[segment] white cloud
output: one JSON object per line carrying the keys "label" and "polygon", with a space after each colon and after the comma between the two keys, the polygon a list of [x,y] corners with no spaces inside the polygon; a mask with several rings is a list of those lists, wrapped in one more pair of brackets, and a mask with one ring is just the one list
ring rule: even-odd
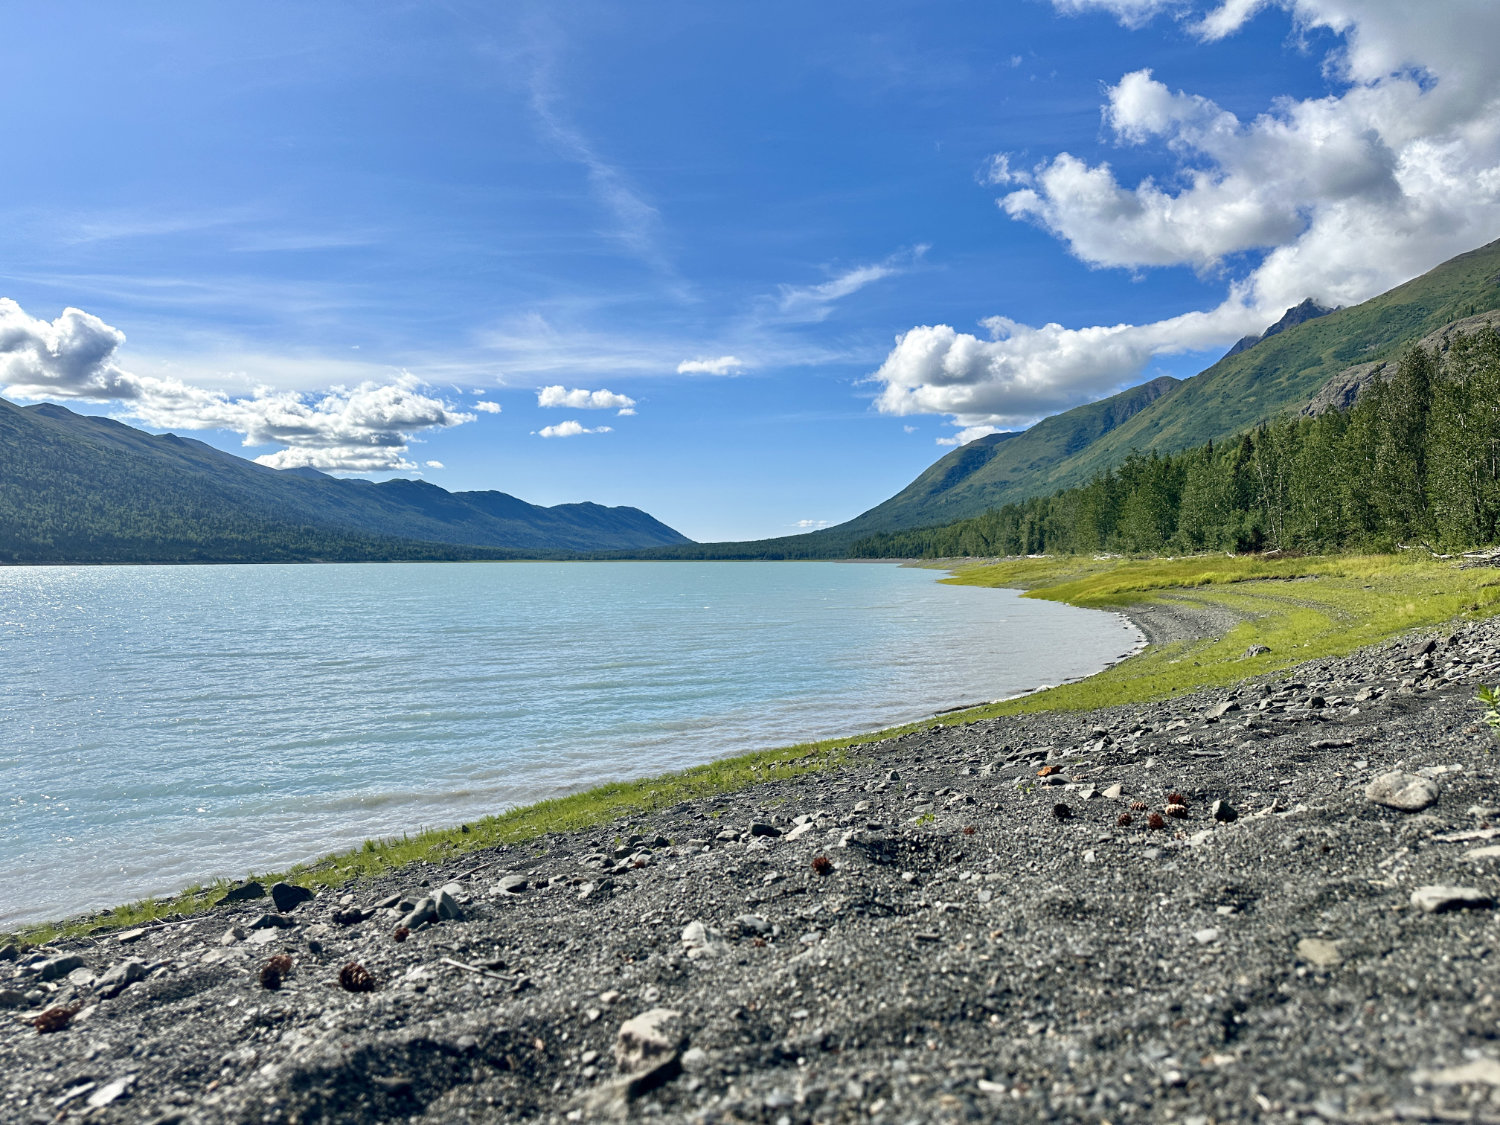
{"label": "white cloud", "polygon": [[1000,153],[991,156],[987,162],[981,175],[981,182],[991,186],[1004,186],[1016,183],[1029,184],[1034,181],[1030,171],[1012,168],[1012,154]]}
{"label": "white cloud", "polygon": [[538,407],[562,407],[576,409],[629,409],[635,405],[635,399],[603,389],[591,391],[583,389],[568,389],[561,385],[551,385],[538,390]]}
{"label": "white cloud", "polygon": [[594,428],[585,427],[576,420],[567,420],[557,424],[547,426],[536,433],[543,438],[566,437],[588,434],[600,434],[613,432],[610,426],[602,426]]}
{"label": "white cloud", "polygon": [[443,462],[435,460],[428,460],[423,463],[427,468],[434,469],[444,469],[445,467]]}
{"label": "white cloud", "polygon": [[741,367],[741,361],[731,354],[715,358],[705,357],[682,361],[676,368],[677,374],[696,374],[725,375],[737,373]]}
{"label": "white cloud", "polygon": [[407,374],[385,384],[370,381],[313,394],[259,387],[247,396],[237,397],[172,378],[136,375],[123,369],[116,358],[125,334],[87,313],[71,307],[51,322],[30,317],[12,299],[0,298],[0,382],[8,396],[23,399],[70,399],[123,403],[125,415],[162,429],[193,430],[221,429],[243,434],[245,446],[274,444],[286,447],[255,460],[276,469],[309,466],[328,471],[367,472],[416,469],[405,456],[411,438],[419,432],[471,422],[474,417],[422,392],[423,382]]}
{"label": "white cloud", "polygon": [[1024,425],[1044,414],[1115,390],[1140,376],[1153,356],[1224,346],[1242,334],[1256,332],[1307,296],[1333,306],[1355,304],[1500,235],[1500,54],[1500,5],[1490,0],[1451,0],[1440,13],[1399,0],[1234,0],[1216,6],[1148,0],[1053,0],[1059,11],[1106,10],[1131,27],[1162,13],[1180,19],[1199,39],[1225,38],[1265,7],[1285,9],[1299,28],[1331,30],[1342,43],[1324,66],[1336,89],[1322,98],[1276,98],[1257,116],[1244,119],[1204,97],[1168,87],[1146,70],[1129,72],[1107,90],[1101,116],[1116,145],[1156,151],[1168,162],[1165,174],[1122,183],[1112,166],[1061,152],[1019,173],[1006,153],[991,161],[987,178],[1014,187],[998,201],[1007,215],[1037,224],[1060,238],[1077,258],[1095,267],[1189,266],[1205,277],[1231,277],[1218,307],[1143,325],[1032,328],[993,317],[988,340],[938,324],[904,333],[874,378],[884,384],[877,407],[890,414],[944,413],[959,428]]}
{"label": "white cloud", "polygon": [[852,268],[822,283],[809,286],[780,286],[776,309],[784,319],[807,322],[821,322],[831,315],[834,303],[877,281],[907,272],[915,262],[921,259],[930,247],[919,245],[909,250],[892,255],[883,261]]}
{"label": "white cloud", "polygon": [[820,529],[829,526],[829,520],[824,520],[803,519],[796,521],[795,527],[804,530],[811,530]]}
{"label": "white cloud", "polygon": [[492,401],[478,401],[472,404],[472,409],[485,413],[498,414],[502,412],[502,408],[500,404]]}
{"label": "white cloud", "polygon": [[966,426],[957,433],[950,436],[936,438],[936,444],[940,446],[961,446],[985,436],[999,432],[999,427],[988,425]]}
{"label": "white cloud", "polygon": [[617,410],[617,416],[635,416],[638,412],[632,407],[625,407]]}

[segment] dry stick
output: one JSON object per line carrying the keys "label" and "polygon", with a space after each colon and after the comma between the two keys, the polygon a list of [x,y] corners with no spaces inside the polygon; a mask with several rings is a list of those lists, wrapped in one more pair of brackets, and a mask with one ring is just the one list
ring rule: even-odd
{"label": "dry stick", "polygon": [[472,965],[450,958],[445,957],[440,959],[441,963],[483,976],[513,984],[514,978],[502,975],[480,967]]}

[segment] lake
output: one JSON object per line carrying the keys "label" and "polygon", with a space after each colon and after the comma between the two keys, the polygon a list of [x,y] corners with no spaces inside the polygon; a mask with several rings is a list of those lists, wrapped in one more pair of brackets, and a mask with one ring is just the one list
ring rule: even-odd
{"label": "lake", "polygon": [[0,568],[0,651],[8,683],[0,701],[0,927],[121,903],[211,878],[276,868],[419,827],[447,825],[609,780],[645,776],[753,749],[870,730],[1089,674],[1134,649],[1140,635],[1116,615],[1020,598],[1016,592],[939,584],[940,572],[891,565],[775,562],[531,563]]}

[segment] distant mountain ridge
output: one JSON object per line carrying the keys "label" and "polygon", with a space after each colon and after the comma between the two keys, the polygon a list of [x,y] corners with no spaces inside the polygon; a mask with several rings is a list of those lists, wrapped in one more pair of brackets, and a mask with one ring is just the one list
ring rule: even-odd
{"label": "distant mountain ridge", "polygon": [[1299,304],[1291,308],[1276,322],[1259,335],[1248,335],[1242,338],[1233,345],[1223,358],[1228,358],[1239,354],[1273,336],[1307,321],[1339,310],[1325,306],[1308,297]]}
{"label": "distant mountain ridge", "polygon": [[541,507],[497,491],[451,493],[426,481],[396,479],[383,482],[334,478],[311,469],[275,470],[173,434],[153,435],[109,419],[80,415],[50,402],[23,408],[0,398],[0,562],[266,561],[311,559],[476,558],[642,549],[690,542],[683,535],[636,508],[580,503]]}

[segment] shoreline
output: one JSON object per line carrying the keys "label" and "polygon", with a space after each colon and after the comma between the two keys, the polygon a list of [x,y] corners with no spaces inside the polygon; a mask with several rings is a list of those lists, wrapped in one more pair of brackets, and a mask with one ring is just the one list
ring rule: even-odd
{"label": "shoreline", "polygon": [[[930,724],[851,749],[840,769],[799,772],[566,831],[383,871],[279,912],[265,897],[123,937],[61,940],[45,952],[83,963],[45,983],[37,963],[0,962],[0,986],[54,1005],[80,1004],[68,1029],[44,1037],[16,1020],[0,1028],[0,1089],[19,1119],[81,1085],[126,1084],[99,1119],[198,1122],[284,1120],[596,1120],[651,1113],[672,1121],[1138,1120],[1300,1118],[1371,1121],[1466,1112],[1488,1088],[1493,971],[1475,952],[1490,942],[1492,915],[1479,899],[1500,893],[1495,861],[1466,858],[1499,834],[1493,737],[1477,720],[1473,688],[1500,674],[1500,619],[1296,665],[1166,701]],[[662,1069],[612,1061],[632,1019],[662,1011]],[[1367,799],[1365,786],[1397,767],[1432,788],[1427,808],[1405,813]],[[391,933],[445,886],[455,913]],[[1170,792],[1183,795],[1185,815],[1153,832],[1133,802],[1161,812]],[[339,967],[357,960],[375,978],[370,994],[339,988]],[[258,983],[261,964],[284,951],[292,968],[274,992]],[[1416,896],[1430,886],[1476,887],[1474,901]],[[130,961],[143,978],[109,996]]]}

